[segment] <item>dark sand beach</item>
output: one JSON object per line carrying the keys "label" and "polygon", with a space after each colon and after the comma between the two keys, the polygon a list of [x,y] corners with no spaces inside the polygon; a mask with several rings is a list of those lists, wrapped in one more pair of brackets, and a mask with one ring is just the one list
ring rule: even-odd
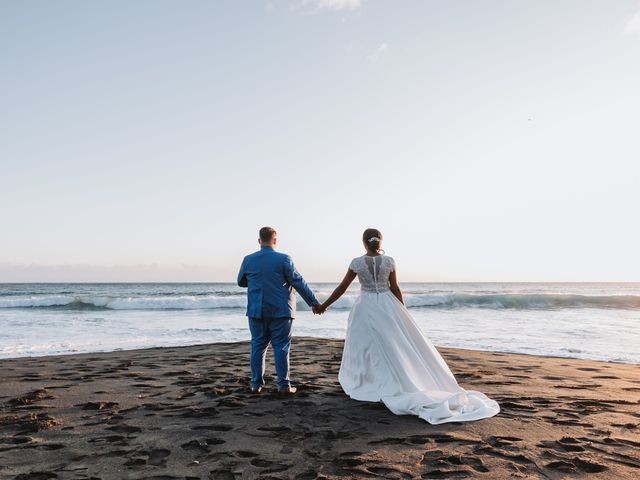
{"label": "dark sand beach", "polygon": [[[282,399],[270,392],[256,397],[247,394],[249,344],[240,343],[0,360],[0,479],[125,479],[376,478],[591,478],[640,479],[640,368],[636,365],[440,348],[463,387],[482,391],[499,402],[503,411],[496,417],[472,423],[432,426],[414,417],[396,417],[382,405],[354,401],[345,396],[336,380],[343,341],[296,337],[292,351],[292,379],[299,387],[298,396]],[[274,372],[270,354],[268,372]]]}

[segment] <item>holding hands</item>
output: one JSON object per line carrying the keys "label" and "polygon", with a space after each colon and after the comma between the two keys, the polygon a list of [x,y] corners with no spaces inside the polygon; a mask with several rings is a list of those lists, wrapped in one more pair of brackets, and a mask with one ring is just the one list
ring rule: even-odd
{"label": "holding hands", "polygon": [[312,310],[314,314],[321,315],[325,312],[330,305],[331,305],[344,294],[349,286],[356,277],[357,275],[353,270],[349,269],[346,274],[342,281],[334,291],[322,304],[318,303],[312,306]]}
{"label": "holding hands", "polygon": [[325,312],[327,308],[324,304],[319,304],[319,303],[312,306],[312,310],[314,314],[321,315]]}

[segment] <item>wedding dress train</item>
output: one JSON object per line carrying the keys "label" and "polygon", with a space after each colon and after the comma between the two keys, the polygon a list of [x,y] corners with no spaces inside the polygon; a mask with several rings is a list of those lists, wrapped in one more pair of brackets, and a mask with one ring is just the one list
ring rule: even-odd
{"label": "wedding dress train", "polygon": [[461,388],[444,360],[432,344],[422,333],[408,311],[389,289],[388,279],[395,266],[393,259],[383,255],[376,257],[364,255],[353,260],[350,267],[359,277],[362,290],[350,313],[342,361],[338,380],[346,393],[355,400],[376,402],[381,401],[396,415],[414,414],[432,424],[478,420],[496,415],[500,409],[497,403],[482,393]]}

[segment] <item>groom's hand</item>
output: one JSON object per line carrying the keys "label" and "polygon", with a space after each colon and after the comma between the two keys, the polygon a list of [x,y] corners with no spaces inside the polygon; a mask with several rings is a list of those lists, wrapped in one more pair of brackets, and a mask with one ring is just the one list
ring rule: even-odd
{"label": "groom's hand", "polygon": [[320,304],[316,304],[312,306],[312,310],[314,314],[320,315],[324,313],[324,310]]}

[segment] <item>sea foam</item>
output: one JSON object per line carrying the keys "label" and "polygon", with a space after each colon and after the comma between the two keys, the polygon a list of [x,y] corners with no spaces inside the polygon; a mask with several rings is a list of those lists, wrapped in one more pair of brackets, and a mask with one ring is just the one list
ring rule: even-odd
{"label": "sea foam", "polygon": [[[432,307],[453,309],[462,308],[509,309],[527,310],[536,309],[586,308],[615,309],[640,309],[640,296],[632,295],[587,295],[553,294],[408,294],[404,296],[406,308],[427,308]],[[0,308],[52,308],[130,310],[194,310],[246,308],[246,295],[238,295],[150,296],[126,296],[118,297],[87,295],[52,295],[6,298],[0,298]],[[358,297],[357,293],[349,293],[338,300],[332,307],[336,309],[350,309]],[[305,303],[298,298],[297,307],[303,310],[309,309]],[[319,294],[320,301],[326,298],[327,294]]]}

